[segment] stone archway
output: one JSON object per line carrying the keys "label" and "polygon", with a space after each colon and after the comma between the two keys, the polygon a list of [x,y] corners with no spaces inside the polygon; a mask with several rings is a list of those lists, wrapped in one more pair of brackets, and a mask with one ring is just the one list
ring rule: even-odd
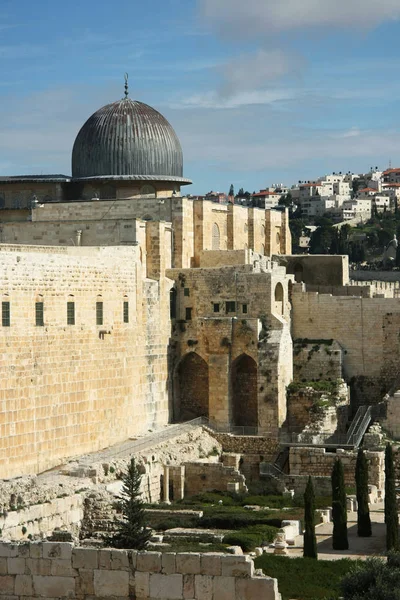
{"label": "stone archway", "polygon": [[295,267],[294,268],[294,273],[295,281],[296,283],[300,283],[303,282],[304,278],[304,272],[303,267],[301,263],[296,263]]}
{"label": "stone archway", "polygon": [[232,409],[233,424],[236,426],[242,426],[257,427],[258,423],[258,409],[257,386],[257,365],[254,359],[244,353],[232,362],[231,373]]}
{"label": "stone archway", "polygon": [[278,282],[275,288],[274,296],[275,306],[275,312],[281,315],[283,315],[284,311],[284,292],[282,284]]}
{"label": "stone archway", "polygon": [[194,352],[190,352],[181,360],[176,370],[175,381],[175,394],[174,419],[177,421],[187,421],[202,416],[209,417],[209,371],[207,363],[204,359]]}

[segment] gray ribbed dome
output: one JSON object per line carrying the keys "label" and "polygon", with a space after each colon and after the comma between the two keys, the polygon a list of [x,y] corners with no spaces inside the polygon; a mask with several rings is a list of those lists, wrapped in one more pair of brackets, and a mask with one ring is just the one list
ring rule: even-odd
{"label": "gray ribbed dome", "polygon": [[169,123],[158,111],[143,103],[126,98],[99,109],[87,120],[77,135],[72,152],[72,177],[77,178],[98,177],[177,181],[184,183],[189,181],[183,179],[183,161],[181,145],[175,132]]}

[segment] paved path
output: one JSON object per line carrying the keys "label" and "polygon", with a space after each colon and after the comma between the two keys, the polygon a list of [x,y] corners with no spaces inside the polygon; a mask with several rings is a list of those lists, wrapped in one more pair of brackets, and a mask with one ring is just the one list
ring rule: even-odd
{"label": "paved path", "polygon": [[[372,536],[368,538],[362,538],[357,536],[357,513],[353,512],[348,512],[348,531],[349,549],[341,551],[332,549],[332,535],[333,523],[324,523],[316,527],[318,558],[328,560],[336,560],[341,558],[360,559],[365,559],[373,555],[384,555],[386,548],[386,528],[384,522],[384,505],[381,501],[380,503],[370,505],[370,513],[372,525]],[[288,546],[289,557],[297,557],[303,555],[303,535],[296,537],[294,546]]]}

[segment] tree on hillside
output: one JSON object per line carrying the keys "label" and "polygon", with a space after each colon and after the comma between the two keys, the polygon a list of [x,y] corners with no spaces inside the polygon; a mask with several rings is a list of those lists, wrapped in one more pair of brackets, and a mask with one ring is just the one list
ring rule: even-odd
{"label": "tree on hillside", "polygon": [[315,498],[314,489],[311,476],[309,477],[304,495],[304,524],[305,526],[304,535],[303,557],[317,558],[317,547],[315,531]]}
{"label": "tree on hillside", "polygon": [[280,206],[284,206],[289,208],[292,207],[293,203],[293,200],[291,192],[286,193],[288,194],[283,194],[280,198],[278,203]]}
{"label": "tree on hillside", "polygon": [[399,544],[398,531],[399,524],[397,506],[396,490],[395,475],[392,446],[388,443],[385,450],[385,499],[384,503],[385,511],[386,535],[386,544],[387,550],[398,549]]}
{"label": "tree on hillside", "polygon": [[122,517],[116,523],[116,529],[115,533],[105,539],[107,545],[118,548],[127,548],[140,550],[145,548],[151,536],[151,530],[146,525],[146,521],[143,503],[140,490],[141,479],[141,475],[133,457],[127,471],[122,477],[123,487],[119,499]]}
{"label": "tree on hillside", "polygon": [[229,194],[227,194],[231,197],[234,197],[234,188],[233,184],[231,184],[229,190]]}
{"label": "tree on hillside", "polygon": [[342,461],[340,459],[336,459],[333,466],[331,478],[332,488],[332,510],[333,526],[332,547],[336,550],[344,550],[349,548],[347,532],[347,521],[346,498],[344,479],[344,473]]}
{"label": "tree on hillside", "polygon": [[357,457],[355,476],[357,501],[358,505],[357,514],[357,534],[361,537],[368,537],[372,535],[371,524],[368,502],[368,465],[366,457],[362,449],[359,449]]}

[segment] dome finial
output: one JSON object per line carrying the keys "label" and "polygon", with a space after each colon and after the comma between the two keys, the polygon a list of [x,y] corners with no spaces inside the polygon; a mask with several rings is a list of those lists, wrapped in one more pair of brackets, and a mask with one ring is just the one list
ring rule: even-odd
{"label": "dome finial", "polygon": [[124,77],[125,81],[125,98],[128,98],[129,93],[128,84],[128,73],[125,73]]}

